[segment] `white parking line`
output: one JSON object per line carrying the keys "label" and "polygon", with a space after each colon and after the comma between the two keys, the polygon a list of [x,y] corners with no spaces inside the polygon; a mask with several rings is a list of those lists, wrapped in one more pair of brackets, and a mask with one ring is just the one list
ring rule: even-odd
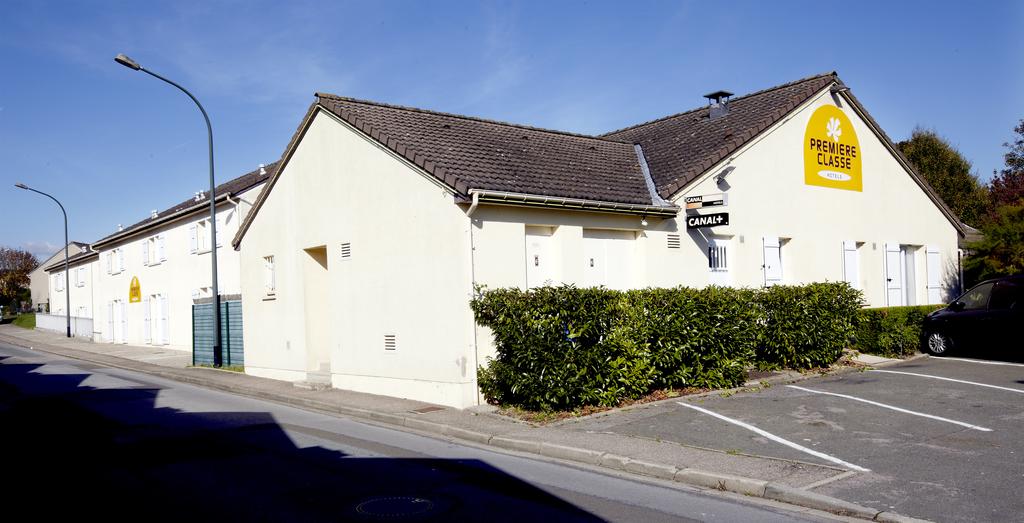
{"label": "white parking line", "polygon": [[940,358],[933,358],[934,360],[943,361],[968,362],[973,363],[995,365],[1011,366],[1024,367],[1024,364],[1007,362],[997,361],[980,360],[967,358],[942,357]]}
{"label": "white parking line", "polygon": [[974,382],[924,374],[887,370],[873,369],[868,372],[877,372],[895,374],[907,375],[934,379],[973,385],[983,387],[1002,390],[1024,394],[1024,390]]}
{"label": "white parking line", "polygon": [[833,396],[861,402],[903,413],[945,422],[980,431],[991,432],[991,429],[958,421],[933,415],[913,411],[890,405],[848,395],[811,389],[792,385],[788,385],[787,387],[794,389],[812,393]]}
{"label": "white parking line", "polygon": [[738,420],[732,419],[700,407],[686,403],[680,402],[676,403],[680,405],[712,416],[744,428],[776,442],[797,450],[817,457],[836,464],[861,472],[868,472],[871,470],[847,462],[835,457],[807,448],[767,432],[763,430]]}

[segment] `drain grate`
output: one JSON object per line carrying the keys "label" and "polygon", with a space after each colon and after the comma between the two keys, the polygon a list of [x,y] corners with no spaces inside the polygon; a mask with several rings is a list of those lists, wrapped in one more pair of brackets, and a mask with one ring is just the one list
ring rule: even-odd
{"label": "drain grate", "polygon": [[434,502],[424,498],[409,496],[394,496],[373,498],[359,503],[356,507],[356,512],[361,515],[382,519],[397,519],[420,516],[424,515],[434,510],[435,506]]}

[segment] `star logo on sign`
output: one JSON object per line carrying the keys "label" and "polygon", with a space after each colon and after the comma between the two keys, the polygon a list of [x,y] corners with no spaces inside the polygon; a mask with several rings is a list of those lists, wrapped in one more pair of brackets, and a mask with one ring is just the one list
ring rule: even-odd
{"label": "star logo on sign", "polygon": [[842,133],[840,121],[835,117],[831,117],[827,125],[827,136],[831,138],[836,142],[839,142]]}

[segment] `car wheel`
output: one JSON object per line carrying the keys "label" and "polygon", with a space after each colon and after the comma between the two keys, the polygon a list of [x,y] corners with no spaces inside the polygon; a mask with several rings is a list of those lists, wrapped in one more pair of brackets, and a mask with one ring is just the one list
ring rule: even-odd
{"label": "car wheel", "polygon": [[939,332],[933,332],[928,335],[925,346],[926,350],[929,354],[939,356],[948,354],[952,348],[952,343],[948,336]]}

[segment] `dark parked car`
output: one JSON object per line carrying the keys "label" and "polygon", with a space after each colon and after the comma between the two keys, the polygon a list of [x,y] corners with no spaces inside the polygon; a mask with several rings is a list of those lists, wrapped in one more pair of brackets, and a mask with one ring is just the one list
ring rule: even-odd
{"label": "dark parked car", "polygon": [[947,306],[928,315],[924,322],[925,350],[932,355],[948,354],[952,350],[996,348],[993,345],[1006,346],[1022,343],[1020,334],[1024,331],[1024,275],[987,280],[973,287]]}

